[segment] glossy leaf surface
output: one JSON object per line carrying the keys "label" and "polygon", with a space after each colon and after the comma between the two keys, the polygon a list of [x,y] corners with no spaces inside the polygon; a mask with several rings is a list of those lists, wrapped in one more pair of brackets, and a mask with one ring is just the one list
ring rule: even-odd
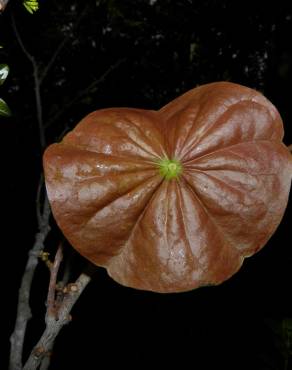
{"label": "glossy leaf surface", "polygon": [[241,266],[244,258],[260,250],[271,236],[280,222],[287,204],[292,174],[292,156],[282,142],[283,127],[280,115],[272,104],[258,92],[242,86],[225,82],[218,82],[195,88],[174,100],[158,111],[150,111],[126,108],[113,108],[96,111],[87,116],[59,143],[51,145],[45,152],[44,163],[47,191],[57,223],[72,245],[84,256],[97,265],[105,267],[112,278],[124,285],[140,289],[162,292],[174,292],[190,290],[201,286],[220,283],[232,276]]}

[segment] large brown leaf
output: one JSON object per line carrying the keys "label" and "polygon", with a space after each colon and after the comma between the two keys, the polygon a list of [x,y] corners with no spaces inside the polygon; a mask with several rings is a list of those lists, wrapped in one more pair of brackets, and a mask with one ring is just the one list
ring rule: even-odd
{"label": "large brown leaf", "polygon": [[[72,245],[83,255],[98,266],[104,266],[115,280],[122,284],[136,288],[161,292],[174,292],[190,290],[204,285],[218,284],[230,277],[241,267],[244,258],[253,254],[263,247],[280,222],[287,204],[292,174],[292,156],[282,142],[283,134],[283,125],[279,114],[273,105],[258,92],[240,85],[224,82],[217,82],[196,88],[177,98],[158,111],[118,108],[99,110],[88,115],[59,143],[51,145],[45,152],[44,163],[47,191],[54,215],[59,226]],[[174,160],[182,165],[176,176],[168,178],[160,168],[164,159]]]}

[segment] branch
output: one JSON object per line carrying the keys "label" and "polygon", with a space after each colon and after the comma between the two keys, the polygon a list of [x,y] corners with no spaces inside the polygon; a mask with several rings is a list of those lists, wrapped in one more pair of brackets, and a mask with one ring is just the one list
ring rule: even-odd
{"label": "branch", "polygon": [[60,254],[58,255],[59,250],[58,249],[51,273],[50,285],[47,304],[48,307],[46,317],[46,328],[40,339],[32,351],[23,369],[24,370],[37,370],[41,365],[41,370],[47,370],[50,364],[50,360],[51,352],[53,348],[55,340],[64,325],[68,324],[71,320],[70,312],[76,302],[79,298],[85,288],[91,280],[92,270],[91,266],[88,271],[81,274],[74,284],[70,284],[63,290],[65,294],[60,306],[56,306],[55,301],[53,303],[55,309],[52,311],[50,306],[52,305],[52,291],[55,295],[56,282],[55,278],[56,278],[60,264],[59,265],[60,258]]}
{"label": "branch", "polygon": [[42,106],[40,87],[41,82],[40,77],[39,67],[34,57],[30,54],[26,48],[18,31],[15,21],[14,14],[11,15],[12,21],[12,26],[17,40],[19,44],[21,49],[29,61],[31,62],[33,70],[34,86],[36,106],[37,115],[37,119],[39,132],[39,137],[42,151],[46,146],[45,132],[43,123]]}
{"label": "branch", "polygon": [[46,320],[47,322],[47,317],[51,316],[55,317],[56,313],[55,300],[56,292],[57,276],[61,262],[63,258],[62,243],[60,243],[60,244],[57,251],[54,262],[50,269],[50,274],[51,274],[48,292],[47,301],[47,315]]}
{"label": "branch", "polygon": [[41,82],[39,76],[39,68],[38,66],[34,61],[33,66],[33,72],[35,88],[35,99],[36,101],[37,119],[39,131],[39,136],[41,148],[43,150],[45,149],[46,145],[45,131],[43,123],[42,103],[41,99],[40,86]]}
{"label": "branch", "polygon": [[45,123],[44,127],[47,128],[61,116],[65,113],[65,111],[73,105],[79,100],[83,97],[87,95],[90,91],[104,81],[108,75],[121,65],[126,59],[127,58],[123,58],[123,59],[118,60],[115,64],[111,65],[99,78],[95,80],[89,85],[84,89],[78,93],[75,97],[66,104],[63,107],[60,111],[59,111]]}
{"label": "branch", "polygon": [[43,70],[40,76],[40,83],[41,85],[43,81],[47,75],[49,71],[53,65],[57,57],[60,53],[64,47],[65,45],[69,40],[71,36],[71,33],[75,27],[76,28],[77,28],[81,21],[87,13],[89,6],[86,6],[82,13],[80,15],[76,22],[75,21],[74,27],[72,30],[68,32],[67,36],[61,41],[59,45],[56,49],[51,58],[46,66]]}
{"label": "branch", "polygon": [[25,55],[29,60],[31,63],[35,63],[35,59],[34,58],[28,51],[24,45],[17,28],[14,15],[12,12],[11,15],[12,27],[16,37],[17,41],[19,44],[21,49]]}
{"label": "branch", "polygon": [[37,189],[36,202],[36,213],[38,225],[40,225],[42,222],[41,202],[41,199],[44,182],[44,177],[42,173],[41,175]]}
{"label": "branch", "polygon": [[[60,279],[58,282],[58,289],[59,293],[63,291],[64,288],[68,283],[70,279],[72,271],[72,267],[74,264],[74,260],[78,254],[77,253],[73,248],[69,248],[67,251],[67,253],[66,257],[64,261],[63,269],[61,278]],[[58,296],[58,291],[57,294],[57,300],[60,301],[61,297],[61,293],[59,298]]]}
{"label": "branch", "polygon": [[50,230],[49,221],[50,215],[51,213],[47,197],[45,197],[44,204],[42,212],[39,211],[40,217],[38,224],[38,232],[35,237],[34,245],[28,254],[28,259],[22,279],[18,295],[18,302],[15,327],[10,339],[11,344],[9,368],[11,370],[22,370],[22,357],[24,340],[27,324],[31,317],[31,311],[29,303],[29,299],[32,281],[38,261],[39,256],[44,247],[44,242]]}

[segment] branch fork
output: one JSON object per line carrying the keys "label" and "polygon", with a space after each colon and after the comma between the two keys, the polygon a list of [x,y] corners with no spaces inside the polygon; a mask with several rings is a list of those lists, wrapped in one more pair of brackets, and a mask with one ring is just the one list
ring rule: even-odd
{"label": "branch fork", "polygon": [[70,283],[64,286],[64,282],[57,282],[57,277],[63,257],[63,245],[60,243],[53,262],[50,265],[50,279],[47,300],[47,310],[45,318],[46,328],[40,339],[32,351],[23,369],[24,370],[37,370],[41,365],[41,370],[45,370],[48,369],[55,340],[61,329],[73,319],[70,313],[72,308],[91,279],[91,273],[82,273],[76,281],[75,283]]}

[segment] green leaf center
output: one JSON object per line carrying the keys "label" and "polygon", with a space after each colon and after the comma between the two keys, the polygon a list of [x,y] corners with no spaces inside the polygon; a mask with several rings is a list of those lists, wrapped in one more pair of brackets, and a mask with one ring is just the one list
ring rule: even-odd
{"label": "green leaf center", "polygon": [[166,179],[169,180],[174,178],[178,178],[182,171],[182,167],[181,163],[177,160],[173,159],[163,159],[158,162],[160,174]]}

